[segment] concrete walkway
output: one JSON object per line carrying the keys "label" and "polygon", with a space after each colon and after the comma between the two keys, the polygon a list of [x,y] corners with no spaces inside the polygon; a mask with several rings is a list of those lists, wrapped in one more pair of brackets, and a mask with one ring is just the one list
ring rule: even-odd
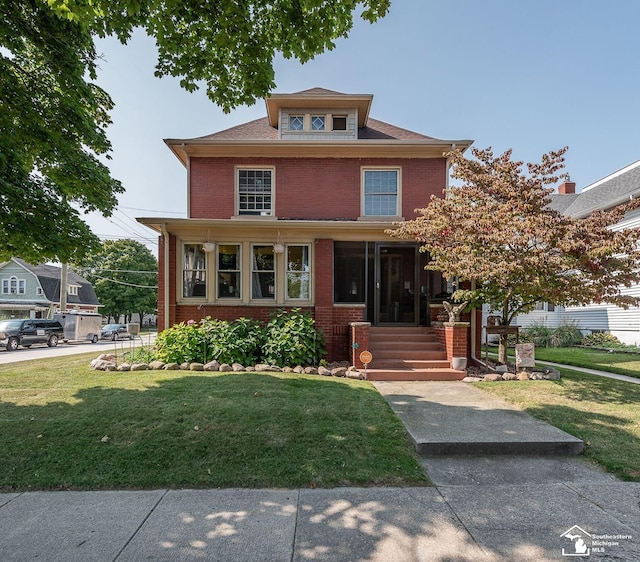
{"label": "concrete walkway", "polygon": [[[584,461],[580,456],[458,455],[420,457],[435,487],[268,490],[227,489],[78,492],[32,492],[0,495],[0,561],[183,561],[266,562],[339,561],[412,562],[479,561],[494,562],[567,560],[566,554],[590,553],[584,560],[640,561],[640,483],[620,482]],[[501,423],[518,434],[515,424],[529,423],[477,388],[469,395],[466,384],[424,382],[410,389],[403,383],[383,383],[398,386],[381,389],[398,408],[401,395],[414,409],[425,408],[420,415],[436,433],[449,426],[480,435],[484,420],[492,419],[494,430]],[[538,437],[523,442],[536,444],[549,429],[536,424],[528,426]],[[408,416],[398,413],[405,423]]]}

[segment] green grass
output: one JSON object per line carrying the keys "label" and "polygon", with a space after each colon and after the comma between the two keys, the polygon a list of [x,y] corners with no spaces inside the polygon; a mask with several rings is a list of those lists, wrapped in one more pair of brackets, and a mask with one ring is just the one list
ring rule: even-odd
{"label": "green grass", "polygon": [[531,414],[585,441],[584,454],[623,480],[640,481],[640,385],[573,371],[561,368],[562,378],[557,381],[516,381],[505,383],[475,383],[479,387],[516,405]]}
{"label": "green grass", "polygon": [[610,353],[606,351],[587,348],[579,348],[575,347],[567,348],[540,348],[536,347],[535,352],[536,359],[569,365],[607,371],[610,372],[640,378],[640,355],[614,351]]}
{"label": "green grass", "polygon": [[365,381],[279,373],[198,373],[183,371],[107,372],[92,371],[88,365],[94,354],[2,365],[0,371],[0,491],[39,489],[80,489],[216,487],[318,487],[383,485],[387,486],[428,485],[428,481],[413,452],[402,425],[373,386]]}

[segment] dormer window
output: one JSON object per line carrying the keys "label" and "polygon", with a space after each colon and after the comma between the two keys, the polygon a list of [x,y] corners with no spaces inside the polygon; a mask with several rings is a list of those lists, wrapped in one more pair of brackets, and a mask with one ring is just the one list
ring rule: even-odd
{"label": "dormer window", "polygon": [[311,131],[324,131],[325,127],[326,115],[311,115]]}
{"label": "dormer window", "polygon": [[289,118],[289,129],[292,131],[304,131],[304,115],[291,115]]}
{"label": "dormer window", "polygon": [[347,119],[346,115],[332,115],[332,130],[337,131],[346,131],[347,127]]}

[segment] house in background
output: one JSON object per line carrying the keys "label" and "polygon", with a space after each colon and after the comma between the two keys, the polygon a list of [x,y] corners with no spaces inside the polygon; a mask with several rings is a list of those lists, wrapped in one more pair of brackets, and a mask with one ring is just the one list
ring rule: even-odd
{"label": "house in background", "polygon": [[[624,343],[631,345],[640,345],[640,310],[636,307],[626,309],[610,304],[591,304],[586,306],[556,307],[547,303],[539,303],[538,308],[530,313],[519,315],[512,324],[525,328],[535,324],[543,324],[553,328],[565,323],[575,323],[585,334],[595,332],[607,332],[613,334]],[[551,207],[564,214],[574,218],[583,218],[598,210],[607,210],[640,196],[640,160],[629,165],[586,187],[579,193],[575,192],[575,182],[564,182],[552,197]],[[615,228],[619,229],[636,228],[640,227],[640,209],[636,209],[627,215]],[[623,294],[640,297],[640,286],[636,285],[622,290]]]}
{"label": "house in background", "polygon": [[[43,264],[34,266],[27,263],[23,259],[13,257],[9,262],[0,263],[0,318],[50,318],[54,312],[60,312],[60,299],[61,267]],[[99,303],[92,285],[86,280],[69,269],[67,279],[67,310],[73,310],[91,312],[98,312]]]}
{"label": "house in background", "polygon": [[441,196],[448,183],[449,166],[445,153],[455,148],[467,149],[470,140],[440,140],[370,118],[373,95],[347,94],[317,88],[292,94],[274,94],[266,100],[266,117],[199,138],[164,140],[187,171],[187,218],[138,218],[159,234],[159,330],[188,319],[252,317],[266,322],[278,308],[299,307],[313,314],[317,325],[328,338],[328,360],[348,359],[350,354],[349,323],[364,321],[397,330],[429,325],[451,290],[440,274],[424,270],[429,255],[420,254],[416,243],[399,241],[384,233],[394,222],[416,217],[414,210],[426,206],[431,195]]}

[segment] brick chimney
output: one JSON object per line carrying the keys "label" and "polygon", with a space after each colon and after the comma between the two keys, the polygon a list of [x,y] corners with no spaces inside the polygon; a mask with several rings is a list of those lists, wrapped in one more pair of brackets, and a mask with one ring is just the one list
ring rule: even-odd
{"label": "brick chimney", "polygon": [[564,181],[558,188],[558,193],[563,195],[566,194],[574,194],[575,192],[575,186],[576,186],[575,182],[569,181]]}

